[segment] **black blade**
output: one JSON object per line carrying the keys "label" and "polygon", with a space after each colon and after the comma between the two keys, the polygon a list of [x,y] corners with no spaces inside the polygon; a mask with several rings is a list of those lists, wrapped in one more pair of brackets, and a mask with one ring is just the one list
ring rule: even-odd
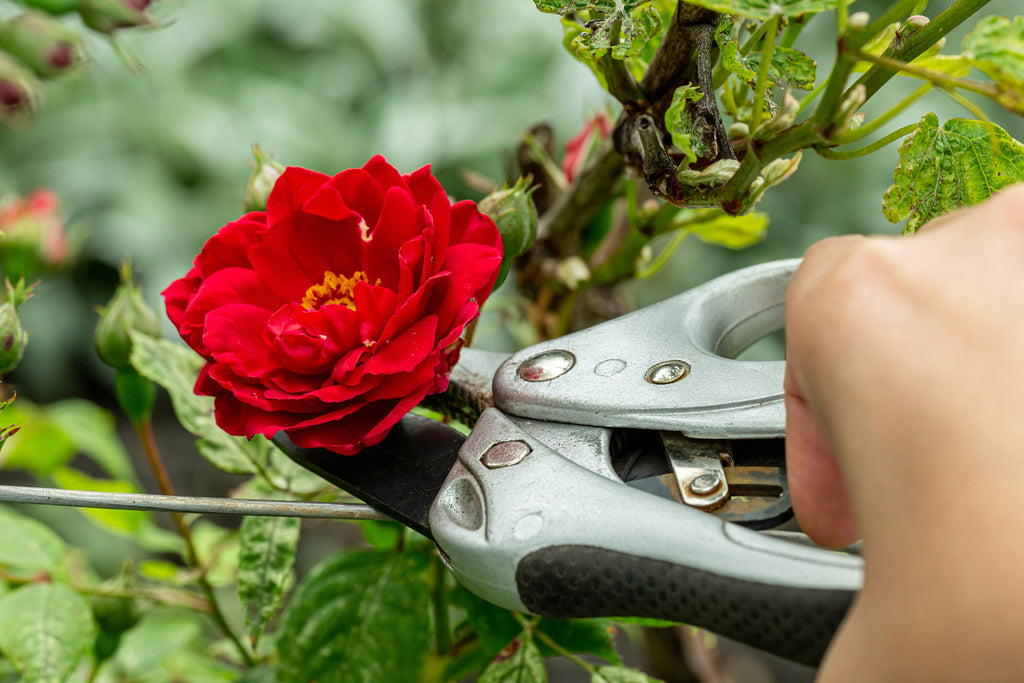
{"label": "black blade", "polygon": [[454,429],[435,420],[415,415],[406,415],[380,444],[367,448],[352,456],[343,456],[321,448],[307,449],[296,446],[282,431],[272,440],[297,463],[427,537],[433,539],[429,529],[428,518],[429,508],[457,459],[457,455],[466,437]]}

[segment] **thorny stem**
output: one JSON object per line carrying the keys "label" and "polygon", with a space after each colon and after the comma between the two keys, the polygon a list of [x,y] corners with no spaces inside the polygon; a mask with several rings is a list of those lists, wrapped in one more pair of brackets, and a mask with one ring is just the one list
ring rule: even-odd
{"label": "thorny stem", "polygon": [[[255,660],[239,638],[230,627],[219,605],[213,587],[209,582],[201,565],[191,531],[182,514],[177,512],[170,512],[173,522],[185,544],[187,561],[200,572],[197,578],[197,582],[210,603],[210,614],[220,630],[231,640],[245,663],[250,666],[255,665]],[[151,468],[157,480],[158,485],[163,495],[176,495],[157,445],[151,419],[147,419],[136,424],[136,430]]]}
{"label": "thorny stem", "polygon": [[917,128],[917,124],[915,123],[903,127],[866,146],[852,150],[846,151],[835,151],[830,148],[822,146],[816,146],[815,151],[822,157],[833,160],[846,160],[856,158],[870,154],[907,135]]}

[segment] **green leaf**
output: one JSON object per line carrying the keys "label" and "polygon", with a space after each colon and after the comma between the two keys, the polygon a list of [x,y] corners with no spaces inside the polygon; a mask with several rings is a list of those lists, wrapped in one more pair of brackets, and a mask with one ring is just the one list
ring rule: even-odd
{"label": "green leaf", "polygon": [[695,139],[693,133],[694,124],[693,119],[686,107],[688,102],[696,102],[703,98],[699,88],[693,85],[684,85],[675,90],[672,101],[665,115],[666,128],[671,135],[675,146],[682,150],[688,163],[694,163],[699,155],[703,157],[707,152],[699,134]]}
{"label": "green leaf", "polygon": [[[606,619],[595,618],[589,619],[562,619],[542,618],[534,629],[545,634],[566,650],[575,653],[585,653],[594,654],[614,664],[620,664],[620,658],[612,643],[613,621]],[[540,648],[542,655],[546,657],[558,654],[541,643]]]}
{"label": "green leaf", "polygon": [[749,67],[741,54],[738,42],[735,38],[735,23],[732,14],[723,14],[716,29],[715,40],[720,49],[722,67],[728,72],[737,74],[740,79],[749,84],[756,82],[757,72]]}
{"label": "green leaf", "polygon": [[61,564],[65,550],[64,541],[46,526],[38,521],[15,512],[8,507],[0,506],[0,566],[23,570],[52,572]]}
{"label": "green leaf", "polygon": [[936,114],[929,113],[922,120],[915,131],[903,141],[899,149],[900,159],[894,174],[894,183],[883,196],[883,213],[892,222],[907,220],[903,233],[912,233],[929,220],[960,207],[980,203],[997,191],[1016,182],[1024,181],[1024,146],[995,124],[965,119],[950,119],[940,130]]}
{"label": "green leaf", "polygon": [[[130,482],[113,479],[102,479],[94,478],[69,467],[62,467],[51,473],[58,486],[65,489],[120,493],[136,493],[136,487]],[[139,511],[104,509],[79,508],[80,512],[102,528],[120,535],[133,536],[141,527],[150,513]]]}
{"label": "green leaf", "polygon": [[610,50],[614,58],[621,59],[638,54],[647,42],[662,30],[662,21],[659,12],[648,4],[652,0],[534,0],[537,8],[543,12],[564,16],[584,12],[601,13],[600,19],[592,15],[585,30],[577,35],[572,42],[580,42],[576,49],[584,48],[599,56]]}
{"label": "green leaf", "polygon": [[238,590],[239,598],[246,610],[246,619],[250,635],[255,646],[280,602],[287,584],[290,580],[300,533],[300,520],[296,518],[270,517],[246,517],[241,524],[239,557]]}
{"label": "green leaf", "polygon": [[427,596],[426,564],[420,555],[369,551],[349,551],[331,557],[318,566],[300,583],[285,613],[277,646],[281,657],[279,676],[281,683],[338,683],[387,681],[397,683],[417,681],[429,646],[430,623]]}
{"label": "green leaf", "polygon": [[963,46],[965,55],[972,65],[980,70],[998,84],[1012,91],[1021,92],[1024,88],[1024,16],[1015,16],[1012,20],[1006,17],[992,16],[979,21],[974,30],[964,37]]}
{"label": "green leaf", "polygon": [[192,530],[193,540],[200,565],[206,568],[206,578],[214,586],[229,586],[234,584],[239,567],[239,558],[240,546],[238,533],[205,520],[200,520],[194,524]]}
{"label": "green leaf", "polygon": [[186,648],[199,637],[203,629],[202,615],[178,610],[163,609],[148,614],[122,636],[120,645],[115,656],[119,668],[130,679],[137,679],[162,668],[168,657],[181,650]]}
{"label": "green leaf", "polygon": [[530,633],[524,630],[512,646],[516,648],[510,655],[495,662],[482,672],[478,680],[481,683],[541,683],[548,681],[541,654]]}
{"label": "green leaf", "polygon": [[[769,87],[781,84],[804,90],[813,90],[816,78],[816,62],[805,54],[797,50],[780,46],[776,46],[773,51],[771,62],[768,69],[769,77]],[[748,68],[756,74],[760,70],[761,54],[755,51],[748,56],[745,63]]]}
{"label": "green leaf", "polygon": [[368,520],[360,522],[364,537],[371,547],[377,550],[390,550],[395,548],[402,537],[404,528],[401,524],[394,522]]}
{"label": "green leaf", "polygon": [[621,667],[597,666],[592,672],[591,683],[657,683],[657,679],[652,678],[638,670]]}
{"label": "green leaf", "polygon": [[708,221],[686,224],[683,229],[687,230],[706,242],[723,246],[732,249],[740,249],[748,247],[762,240],[765,234],[769,219],[767,214],[754,213],[738,216],[733,216],[724,213]]}
{"label": "green leaf", "polygon": [[169,393],[177,418],[187,430],[198,437],[197,446],[200,453],[220,470],[236,474],[256,474],[259,470],[259,465],[266,462],[274,448],[264,437],[255,437],[252,441],[229,435],[218,427],[214,418],[214,398],[195,395],[193,388],[203,361],[201,357],[180,344],[132,332],[131,363],[139,373],[163,387]]}
{"label": "green leaf", "polygon": [[690,0],[690,4],[701,6],[725,14],[739,15],[761,21],[767,20],[773,16],[797,17],[803,15],[816,13],[837,8],[840,0]]}
{"label": "green leaf", "polygon": [[88,602],[69,588],[59,584],[33,584],[19,589],[4,596],[0,601],[0,649],[22,675],[26,683],[60,683],[68,678],[84,654],[92,646],[96,629]]}

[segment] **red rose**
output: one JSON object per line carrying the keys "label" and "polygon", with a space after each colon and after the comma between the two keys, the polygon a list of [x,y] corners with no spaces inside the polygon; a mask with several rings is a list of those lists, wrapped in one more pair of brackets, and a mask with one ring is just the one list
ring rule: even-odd
{"label": "red rose", "polygon": [[299,447],[323,447],[345,455],[381,441],[393,425],[426,395],[444,390],[459,353],[462,328],[475,317],[493,287],[502,259],[501,239],[494,223],[469,200],[452,204],[427,166],[404,177],[378,155],[360,169],[348,169],[333,177],[301,168],[287,167],[270,194],[266,212],[252,212],[223,227],[204,246],[187,275],[163,291],[169,316],[186,342],[206,359],[195,388],[197,393],[214,396],[217,423],[231,434],[270,436],[283,429]]}

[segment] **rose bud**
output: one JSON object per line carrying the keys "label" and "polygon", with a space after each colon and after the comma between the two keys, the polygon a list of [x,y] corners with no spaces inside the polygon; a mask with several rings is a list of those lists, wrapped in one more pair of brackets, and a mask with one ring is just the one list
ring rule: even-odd
{"label": "rose bud", "polygon": [[504,281],[512,258],[522,255],[532,244],[536,236],[538,221],[537,211],[531,196],[537,186],[530,187],[531,178],[520,178],[512,188],[505,187],[492,193],[478,204],[479,209],[494,221],[501,235],[505,257],[498,278],[498,284]]}
{"label": "rose bud", "polygon": [[129,368],[132,344],[130,333],[136,331],[154,337],[160,337],[160,324],[155,314],[145,303],[141,290],[134,284],[130,264],[126,261],[122,266],[120,272],[120,284],[108,305],[99,309],[100,319],[95,330],[94,340],[97,352],[105,363],[119,370]]}
{"label": "rose bud", "polygon": [[30,115],[35,109],[40,97],[41,91],[38,79],[19,62],[5,53],[0,51],[0,119],[9,123],[18,121]]}
{"label": "rose bud", "polygon": [[44,77],[52,77],[65,72],[84,61],[84,50],[82,40],[76,32],[46,14],[39,12],[26,12],[6,22],[0,22],[0,48],[15,57],[37,74]]}
{"label": "rose bud", "polygon": [[18,307],[26,300],[31,297],[32,285],[26,285],[23,279],[13,286],[9,280],[5,280],[6,294],[5,300],[0,305],[0,374],[5,374],[15,369],[20,362],[28,339],[28,334],[21,325],[20,318],[17,312]]}
{"label": "rose bud", "polygon": [[252,212],[221,228],[204,246],[190,271],[163,291],[168,315],[184,340],[206,360],[195,386],[196,393],[215,397],[216,423],[229,434],[270,437],[282,430],[300,448],[322,447],[346,456],[380,442],[393,426],[428,394],[445,391],[462,343],[461,334],[492,290],[502,261],[502,239],[494,223],[471,200],[452,203],[427,166],[404,176],[378,155],[360,167],[332,176],[289,166],[275,184],[264,211]]}
{"label": "rose bud", "polygon": [[246,211],[261,211],[266,209],[267,199],[277,180],[286,168],[273,161],[272,157],[268,157],[258,145],[253,145],[252,149],[255,161],[253,170],[244,194],[244,207]]}
{"label": "rose bud", "polygon": [[572,183],[575,178],[584,167],[591,153],[611,133],[612,125],[608,116],[604,111],[599,111],[587,120],[577,134],[572,137],[566,145],[565,152],[562,162],[562,170],[566,177],[567,182]]}
{"label": "rose bud", "polygon": [[85,24],[95,30],[105,33],[111,33],[117,29],[151,25],[151,21],[145,12],[152,0],[82,0],[78,10]]}
{"label": "rose bud", "polygon": [[0,262],[10,277],[32,277],[40,271],[52,270],[63,266],[71,257],[57,195],[50,189],[38,189],[23,198],[15,198],[0,204],[0,231],[5,236],[0,244]]}

